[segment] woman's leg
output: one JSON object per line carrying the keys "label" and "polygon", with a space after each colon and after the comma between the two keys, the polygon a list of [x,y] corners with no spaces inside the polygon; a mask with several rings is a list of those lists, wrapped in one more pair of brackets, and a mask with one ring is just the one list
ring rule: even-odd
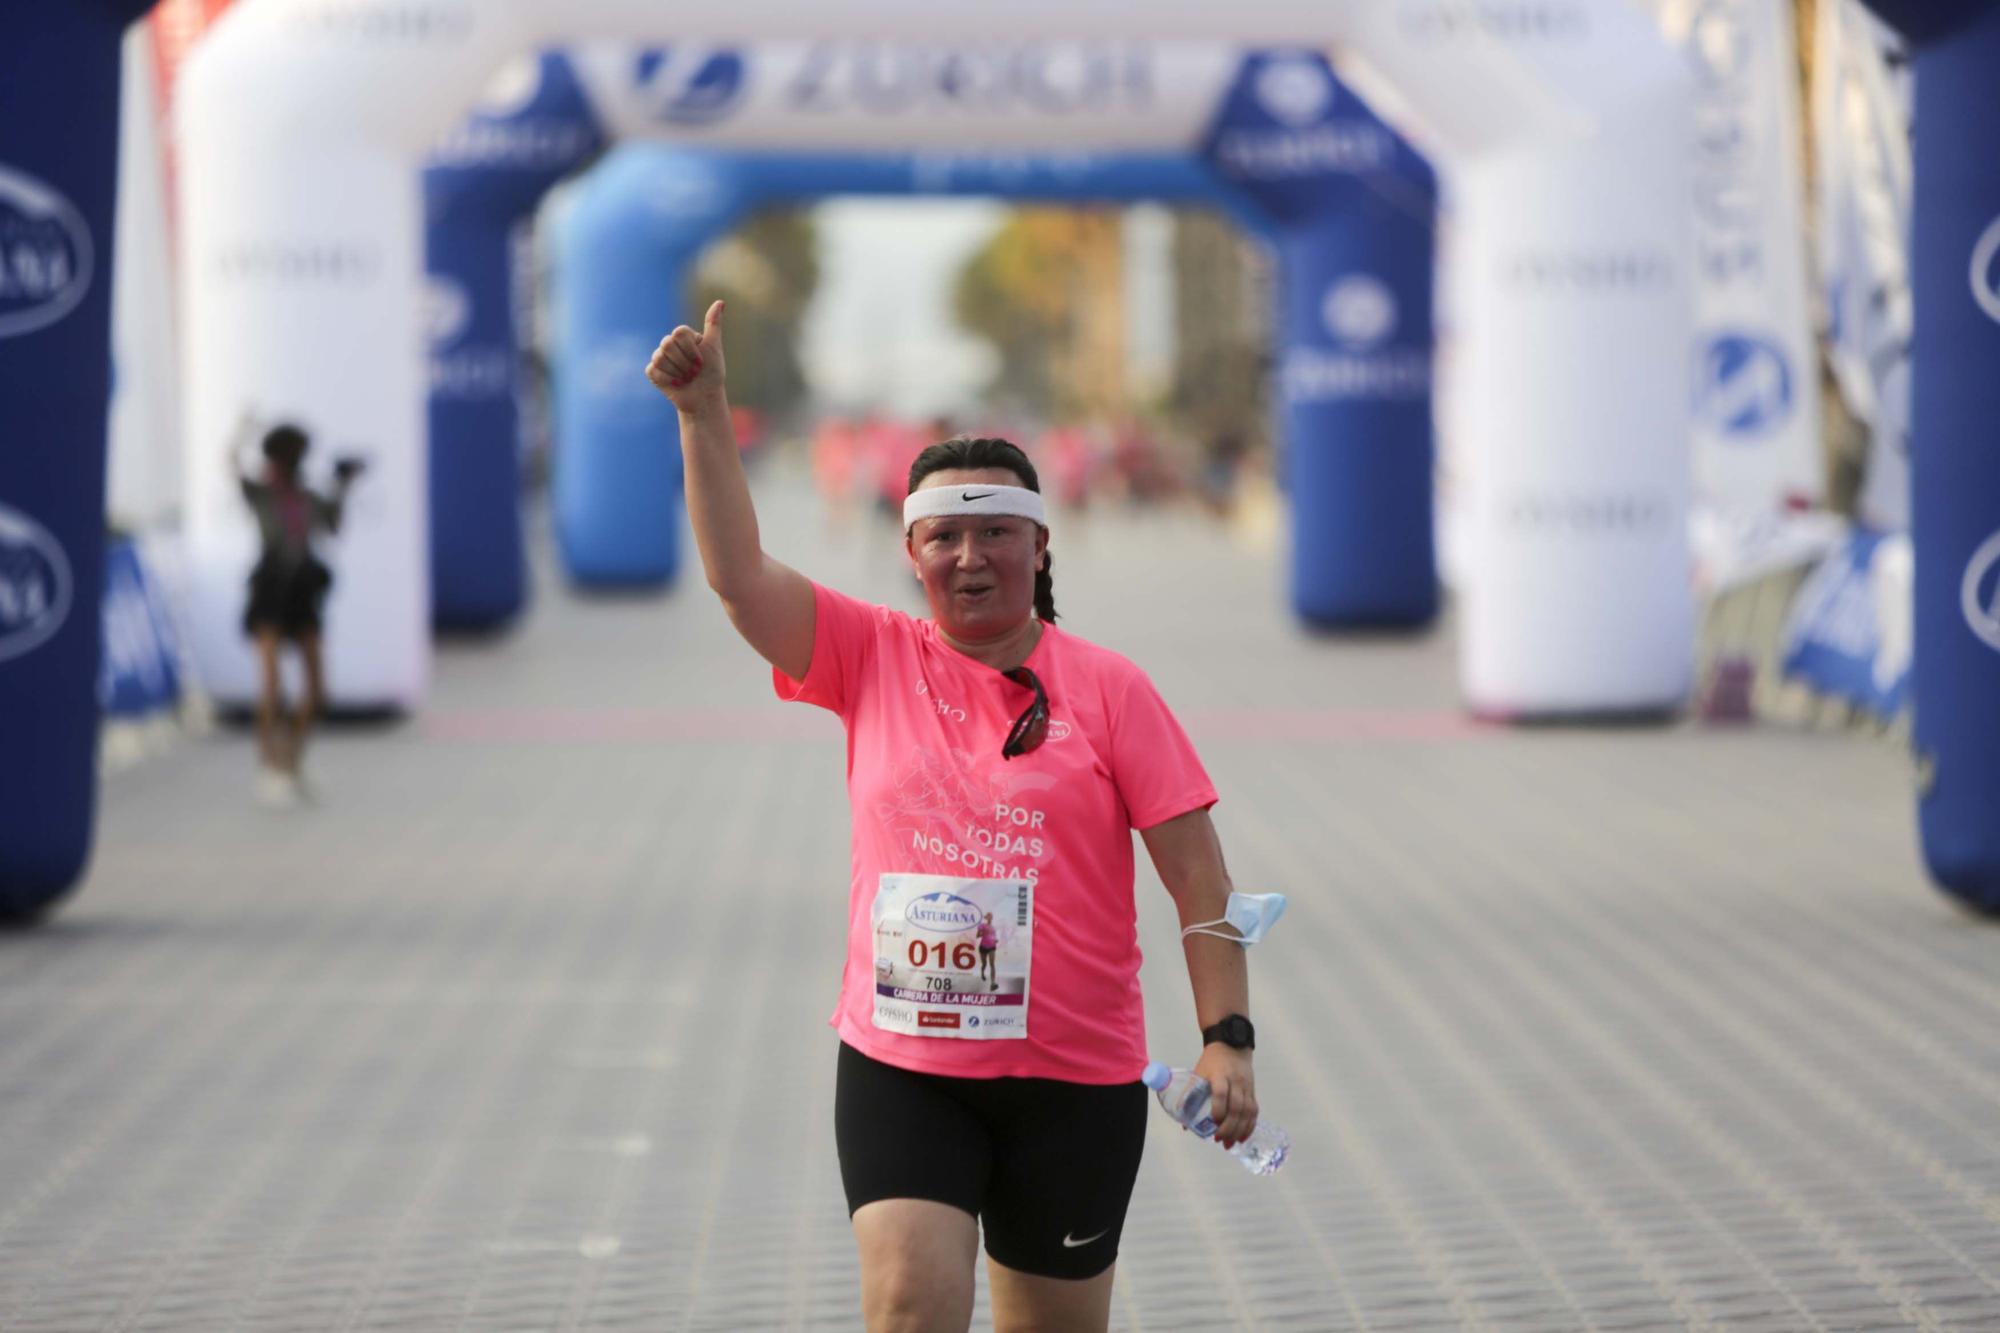
{"label": "woman's leg", "polygon": [[295,776],[300,770],[308,732],[324,706],[324,682],[322,640],[318,630],[306,630],[298,638],[304,662],[305,690],[293,727],[293,739],[289,769]]}
{"label": "woman's leg", "polygon": [[1026,1333],[1031,1330],[1053,1333],[1099,1333],[1108,1327],[1115,1266],[1091,1278],[1075,1280],[1037,1276],[1011,1269],[988,1256],[989,1286],[995,1333]]}
{"label": "woman's leg", "polygon": [[968,1328],[974,1303],[974,1265],[977,1257],[978,1227],[975,1217],[952,1205],[920,1199],[885,1199],[861,1206],[853,1215],[852,1223],[860,1255],[864,1320],[869,1333],[931,1333]]}
{"label": "woman's leg", "polygon": [[261,686],[256,716],[260,765],[268,769],[283,768],[283,760],[280,728],[284,721],[284,708],[279,658],[281,639],[276,627],[261,626],[255,630],[254,641],[259,663]]}

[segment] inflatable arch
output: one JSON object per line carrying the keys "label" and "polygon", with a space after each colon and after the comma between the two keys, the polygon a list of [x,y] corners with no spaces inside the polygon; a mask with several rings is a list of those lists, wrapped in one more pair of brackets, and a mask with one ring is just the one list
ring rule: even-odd
{"label": "inflatable arch", "polygon": [[1991,371],[2000,358],[2000,175],[1992,167],[2000,146],[2000,5],[1987,0],[1868,0],[1883,19],[1900,28],[1915,48],[1915,163],[1912,229],[1913,289],[1911,534],[1915,558],[1913,678],[1914,738],[1923,777],[1919,803],[1921,841],[1928,870],[1941,887],[1977,910],[2000,914],[2000,450],[1993,446],[1993,423],[2000,418],[2000,382]]}
{"label": "inflatable arch", "polygon": [[[1214,203],[1275,244],[1287,293],[1273,340],[1279,346],[1294,523],[1290,586],[1294,609],[1307,622],[1331,625],[1424,624],[1436,613],[1437,585],[1431,522],[1430,318],[1435,186],[1428,167],[1337,83],[1318,56],[1259,54],[1241,62],[1207,142],[1223,141],[1242,160],[1163,155],[1032,157],[723,155],[621,148],[582,181],[557,243],[562,336],[555,366],[562,439],[555,488],[556,530],[572,575],[587,582],[648,583],[673,577],[679,459],[673,413],[630,369],[665,329],[691,315],[679,308],[680,276],[704,244],[756,206],[828,193],[997,195],[1071,202],[1113,202],[1144,198]],[[1276,82],[1291,88],[1284,126],[1251,90]],[[1336,147],[1323,158],[1269,151],[1259,162],[1244,144],[1290,147],[1316,142]],[[638,130],[614,111],[612,125]],[[644,53],[624,65],[644,68]]]}
{"label": "inflatable arch", "polygon": [[[1464,594],[1464,696],[1480,712],[1526,714],[1672,708],[1690,679],[1692,610],[1687,583],[1689,106],[1686,70],[1628,0],[1551,0],[1524,10],[1451,0],[1151,0],[1144,21],[1159,42],[1340,46],[1369,100],[1446,168],[1456,188],[1460,334],[1452,399],[1469,454],[1470,563],[1482,576]],[[1097,68],[1131,45],[1132,8],[1112,0],[1014,0],[940,7],[926,0],[835,6],[815,0],[744,0],[721,13],[678,13],[670,34],[654,0],[240,0],[183,69],[179,104],[185,359],[186,514],[195,654],[220,697],[249,698],[252,664],[233,629],[251,540],[224,470],[212,461],[247,403],[299,416],[336,450],[366,449],[377,464],[352,503],[328,650],[334,696],[344,704],[414,706],[427,690],[429,613],[425,465],[421,162],[507,59],[578,39],[811,43],[835,67],[875,39],[1085,42],[1084,52],[1043,44],[1001,59],[1004,86],[1038,60]],[[47,446],[0,452],[6,603],[0,607],[0,732],[32,737],[6,775],[0,892],[29,909],[74,883],[86,852],[95,712],[88,697],[101,532],[106,323],[101,286],[43,266],[36,286],[0,288],[0,335],[14,341],[1,390],[16,422],[36,423]],[[6,219],[73,264],[107,249],[118,26],[145,6],[113,0],[48,1],[32,32],[0,55],[8,129],[0,129]],[[1011,148],[1075,145],[1073,107],[1035,97],[1017,107]],[[953,146],[960,132],[949,114],[919,117],[908,150]],[[705,107],[699,83],[687,88],[690,138]],[[867,101],[850,98],[845,120],[867,120]]]}
{"label": "inflatable arch", "polygon": [[[1383,89],[1406,89],[1405,111],[1457,170],[1467,291],[1457,401],[1472,431],[1473,561],[1483,577],[1466,591],[1466,699],[1477,710],[1507,714],[1671,708],[1686,692],[1692,651],[1684,513],[1688,497],[1687,75],[1648,20],[1620,0],[1550,4],[1548,23],[1496,25],[1485,8],[1435,0],[1361,4],[1245,3],[1221,12],[1173,0],[1147,8],[1154,33],[1182,42],[1343,42]],[[427,667],[425,591],[406,577],[424,550],[419,358],[388,330],[417,328],[415,161],[505,56],[569,37],[643,37],[659,23],[655,7],[626,0],[580,0],[561,9],[489,0],[249,0],[219,25],[185,70],[181,105],[189,352],[185,439],[217,438],[249,395],[281,399],[325,434],[379,456],[372,494],[359,494],[330,619],[368,628],[329,635],[329,674],[338,699],[410,706],[423,697]],[[1028,31],[1104,42],[1076,60],[1115,66],[1129,12],[1093,2],[922,10],[901,0],[852,12],[767,0],[698,35],[767,43],[803,39],[818,68],[828,142],[877,121],[857,79],[839,74],[859,35],[917,32],[935,42]],[[229,622],[250,536],[220,480],[189,476],[190,565],[198,593],[193,638],[206,677],[223,697],[248,695],[250,663]],[[690,55],[672,72],[670,110],[698,143],[730,123],[714,113],[727,79]],[[1077,109],[1029,97],[996,128],[1020,149],[1091,142],[1074,122]],[[909,149],[952,147],[965,133],[950,113],[904,118]]]}
{"label": "inflatable arch", "polygon": [[0,63],[0,396],[8,428],[0,456],[0,918],[30,917],[69,887],[87,859],[94,806],[101,587],[103,582],[112,241],[122,32],[149,4],[106,0],[41,0],[10,24]]}
{"label": "inflatable arch", "polygon": [[444,629],[483,630],[502,625],[520,613],[528,599],[521,508],[519,401],[521,359],[516,260],[525,222],[548,189],[603,148],[604,139],[567,59],[555,52],[511,65],[478,108],[429,158],[423,173],[427,286],[429,562],[432,624]]}
{"label": "inflatable arch", "polygon": [[[629,254],[629,272],[578,265],[587,295],[563,303],[569,330],[591,330],[611,306],[628,312],[617,339],[590,338],[590,356],[565,355],[564,465],[556,473],[557,532],[572,577],[586,584],[653,585],[674,575],[674,417],[629,369],[657,336],[638,326],[680,319],[667,278],[634,284],[632,274],[674,269],[748,207],[825,192],[990,194],[1109,201],[1154,197],[1215,202],[1270,239],[1310,294],[1286,304],[1284,398],[1294,452],[1292,602],[1301,619],[1330,626],[1428,623],[1438,604],[1431,506],[1430,321],[1435,185],[1428,167],[1335,79],[1320,55],[1181,47],[1127,53],[1040,95],[1087,116],[1091,139],[1180,141],[1207,169],[1166,157],[938,153],[908,158],[899,170],[877,157],[818,162],[760,152],[683,179],[670,201],[658,182],[624,209],[636,226],[657,215],[672,234],[669,250]],[[426,168],[430,361],[432,621],[457,628],[499,624],[517,611],[525,595],[512,449],[515,420],[508,244],[514,225],[561,171],[601,143],[596,106],[617,136],[658,138],[692,117],[708,127],[704,138],[759,143],[830,137],[821,117],[837,97],[822,51],[797,43],[739,51],[590,48],[573,59],[553,52],[508,77]],[[873,116],[894,122],[922,112],[910,84],[911,47],[885,48],[871,89]],[[963,138],[979,142],[1001,103],[990,91],[960,117]],[[833,132],[863,143],[882,137],[873,121]],[[1158,116],[1161,84],[1175,88],[1172,117]]]}

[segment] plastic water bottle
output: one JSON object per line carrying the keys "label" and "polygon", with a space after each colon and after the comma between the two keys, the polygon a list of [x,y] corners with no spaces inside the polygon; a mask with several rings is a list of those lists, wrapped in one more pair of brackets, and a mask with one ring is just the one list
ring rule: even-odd
{"label": "plastic water bottle", "polygon": [[[1155,1091],[1162,1108],[1182,1126],[1205,1140],[1213,1137],[1217,1125],[1209,1114],[1210,1086],[1207,1080],[1191,1072],[1156,1061],[1149,1063],[1142,1074],[1144,1084]],[[1227,1150],[1246,1170],[1256,1175],[1268,1175],[1278,1170],[1288,1157],[1290,1142],[1283,1128],[1260,1115],[1257,1126],[1250,1136]]]}

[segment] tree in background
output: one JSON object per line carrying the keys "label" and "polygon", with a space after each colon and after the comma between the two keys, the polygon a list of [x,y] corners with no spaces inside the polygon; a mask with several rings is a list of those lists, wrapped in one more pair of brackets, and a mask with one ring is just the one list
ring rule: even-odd
{"label": "tree in background", "polygon": [[1167,406],[1177,425],[1207,448],[1233,435],[1242,451],[1263,451],[1270,442],[1268,375],[1271,318],[1271,262],[1264,250],[1225,219],[1203,210],[1176,211],[1172,261],[1176,294],[1174,371]]}
{"label": "tree in background", "polygon": [[764,211],[706,249],[695,266],[692,286],[699,299],[689,301],[689,310],[703,310],[714,298],[727,301],[730,341],[759,349],[756,355],[730,367],[730,397],[733,404],[755,410],[774,420],[783,420],[803,404],[807,391],[797,341],[801,319],[815,292],[819,276],[816,233],[811,213],[802,208]]}
{"label": "tree in background", "polygon": [[998,352],[1000,367],[986,394],[1001,404],[1068,416],[1118,410],[1125,397],[1122,217],[1118,210],[1057,208],[1018,208],[962,269],[954,296],[955,315],[962,328],[989,341]]}

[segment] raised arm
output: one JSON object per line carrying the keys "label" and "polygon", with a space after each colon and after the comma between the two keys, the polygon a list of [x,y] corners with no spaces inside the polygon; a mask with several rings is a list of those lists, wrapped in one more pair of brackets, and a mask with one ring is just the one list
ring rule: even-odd
{"label": "raised arm", "polygon": [[[1182,927],[1223,918],[1231,889],[1219,839],[1206,809],[1196,809],[1141,831],[1161,880],[1175,900]],[[1206,1029],[1231,1014],[1250,1016],[1247,966],[1244,946],[1206,933],[1183,936],[1183,947],[1199,1024]],[[1251,1052],[1218,1043],[1206,1045],[1193,1071],[1207,1078],[1212,1086],[1212,1112],[1217,1122],[1216,1140],[1227,1146],[1250,1136],[1258,1116]]]}
{"label": "raised arm", "polygon": [[709,587],[718,595],[738,632],[766,660],[793,679],[804,679],[810,666],[816,624],[813,586],[803,575],[768,556],[762,549],[758,525],[730,418],[721,330],[723,302],[710,306],[700,335],[683,324],[662,340],[646,368],[647,377],[678,409],[689,515]]}
{"label": "raised arm", "polygon": [[227,466],[232,477],[244,488],[256,484],[255,470],[244,466],[244,452],[256,444],[260,431],[260,425],[253,411],[246,405],[227,440]]}

